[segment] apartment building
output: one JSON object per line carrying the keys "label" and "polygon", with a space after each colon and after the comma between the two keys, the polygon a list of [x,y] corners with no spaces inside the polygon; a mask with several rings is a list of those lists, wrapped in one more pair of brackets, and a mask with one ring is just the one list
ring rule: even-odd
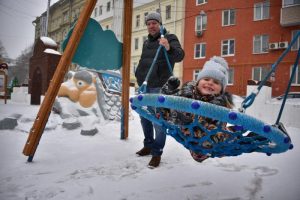
{"label": "apartment building", "polygon": [[[66,34],[67,34],[74,23],[78,18],[81,11],[84,5],[85,1],[83,0],[60,0],[51,6],[49,10],[48,28],[46,29],[46,16],[47,12],[45,11],[41,16],[37,17],[35,21],[33,21],[33,24],[35,24],[35,39],[46,35],[54,40],[59,46],[59,48],[61,44],[65,38]],[[47,30],[47,34],[44,32]]]}
{"label": "apartment building", "polygon": [[[230,68],[230,73],[228,91],[242,96],[246,95],[247,80],[251,79],[261,81],[269,71],[271,67],[287,47],[290,43],[292,39],[300,29],[300,0],[250,0],[246,1],[236,0],[228,0],[224,1],[216,0],[186,0],[185,13],[184,47],[186,54],[183,64],[183,81],[196,79],[197,75],[201,70],[203,65],[208,59],[214,55],[222,56],[228,61]],[[291,50],[278,66],[276,71],[272,75],[270,79],[272,87],[272,95],[277,96],[285,92],[290,76],[293,63],[294,64],[298,50],[300,46],[300,37]],[[292,82],[291,91],[300,91],[300,70],[298,65],[296,76]]]}
{"label": "apartment building", "polygon": [[[114,21],[118,22],[117,18],[116,20],[113,19],[114,15],[114,14],[118,13],[118,11],[122,12],[122,9],[115,8],[118,7],[118,6],[114,6],[117,4],[121,4],[119,6],[124,7],[123,6],[123,1],[121,0],[98,0],[95,7],[91,17],[100,23],[102,28],[105,30],[105,29],[109,29],[114,31],[115,33],[115,30],[113,30],[113,24]],[[122,20],[123,19],[118,20],[121,22]]]}

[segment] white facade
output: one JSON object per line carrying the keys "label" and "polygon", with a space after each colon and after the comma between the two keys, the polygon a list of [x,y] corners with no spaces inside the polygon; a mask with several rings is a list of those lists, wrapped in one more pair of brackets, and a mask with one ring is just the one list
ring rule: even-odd
{"label": "white facade", "polygon": [[113,10],[114,6],[113,5],[114,1],[112,0],[98,0],[95,7],[91,17],[100,22],[105,19],[109,18],[113,16]]}
{"label": "white facade", "polygon": [[[183,46],[184,30],[184,20],[185,0],[157,0],[153,1],[149,0],[141,0],[137,2],[134,2],[134,6],[132,20],[132,33],[131,56],[131,65],[130,74],[131,80],[135,80],[134,76],[134,72],[139,61],[142,50],[143,41],[147,36],[148,34],[145,23],[145,15],[148,13],[158,11],[159,7],[161,10],[162,20],[163,24],[167,31],[171,33],[176,34],[182,46]],[[123,1],[119,0],[98,0],[98,1],[92,14],[92,18],[96,19],[101,25],[104,30],[109,29],[113,30],[119,40],[122,40],[123,9],[124,11]],[[182,79],[182,63],[176,63],[174,69],[174,75],[181,79]]]}

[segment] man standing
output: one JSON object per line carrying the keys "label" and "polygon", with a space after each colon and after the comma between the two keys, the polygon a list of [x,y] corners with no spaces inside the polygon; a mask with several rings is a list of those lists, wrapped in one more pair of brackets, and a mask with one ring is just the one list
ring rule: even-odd
{"label": "man standing", "polygon": [[[184,56],[184,52],[175,34],[168,34],[164,28],[164,37],[161,37],[160,28],[161,22],[161,17],[159,13],[150,13],[145,17],[145,22],[147,26],[148,33],[148,39],[144,42],[143,46],[142,53],[138,66],[135,73],[136,78],[139,86],[141,86],[145,80],[158,48],[160,44],[166,49],[172,69],[174,68],[175,62],[179,62],[183,60]],[[141,124],[143,129],[144,135],[144,146],[141,150],[135,153],[141,156],[152,155],[152,158],[149,163],[149,168],[154,168],[159,166],[165,143],[166,139],[166,135],[161,127],[142,117],[141,118]],[[163,50],[161,50],[157,58],[157,60],[149,77],[147,84],[147,89],[146,93],[159,93],[161,88],[172,74],[167,63]],[[153,126],[155,130],[155,138],[154,133]]]}

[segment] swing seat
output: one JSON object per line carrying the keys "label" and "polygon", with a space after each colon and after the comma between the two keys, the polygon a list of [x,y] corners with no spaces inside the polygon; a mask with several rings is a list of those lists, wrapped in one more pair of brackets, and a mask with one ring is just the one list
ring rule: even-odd
{"label": "swing seat", "polygon": [[[237,156],[246,153],[258,152],[270,155],[274,153],[281,153],[293,148],[291,140],[282,124],[276,125],[270,125],[260,120],[243,113],[213,104],[183,97],[158,94],[140,94],[130,99],[132,109],[136,111],[139,115],[161,126],[165,129],[166,134],[172,137],[190,151],[211,157]],[[174,112],[187,114],[193,118],[187,123],[178,123],[170,118],[166,117],[164,110],[169,110]],[[210,119],[216,123],[212,126],[203,123],[203,119]]]}

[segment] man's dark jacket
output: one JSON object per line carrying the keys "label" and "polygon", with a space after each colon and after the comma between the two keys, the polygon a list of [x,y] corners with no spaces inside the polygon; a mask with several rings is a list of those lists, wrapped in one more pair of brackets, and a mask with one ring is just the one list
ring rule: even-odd
{"label": "man's dark jacket", "polygon": [[[159,46],[159,42],[160,34],[153,36],[149,34],[148,39],[144,42],[143,47],[142,54],[137,68],[135,74],[139,86],[141,86],[145,80],[145,79],[153,61],[156,53]],[[147,87],[152,88],[162,87],[166,82],[171,75],[167,62],[164,55],[163,49],[161,49],[160,53],[154,66],[151,74],[147,83]],[[175,34],[165,34],[165,38],[169,41],[170,48],[167,52],[173,70],[175,62],[179,62],[183,60],[184,56],[184,52]]]}

